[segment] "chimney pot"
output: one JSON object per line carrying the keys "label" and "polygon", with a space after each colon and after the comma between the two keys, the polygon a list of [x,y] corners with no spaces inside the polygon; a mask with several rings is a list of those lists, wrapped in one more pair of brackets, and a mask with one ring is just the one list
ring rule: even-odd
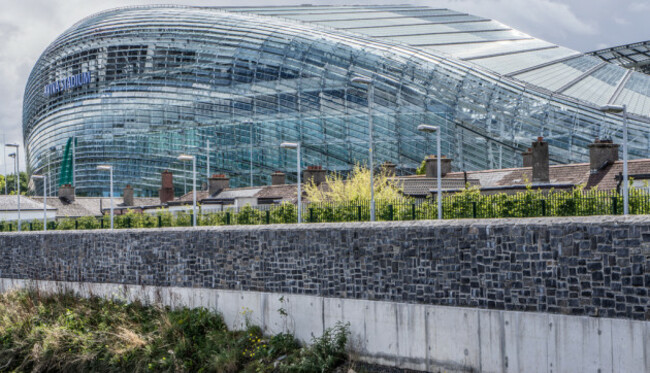
{"label": "chimney pot", "polygon": [[[425,173],[427,178],[437,178],[437,165],[436,156],[432,155],[425,158]],[[442,156],[440,160],[441,162],[441,175],[443,178],[446,174],[451,172],[452,166],[452,159]]]}
{"label": "chimney pot", "polygon": [[550,182],[549,173],[549,153],[548,142],[543,141],[543,137],[538,137],[538,140],[532,143],[532,182]]}

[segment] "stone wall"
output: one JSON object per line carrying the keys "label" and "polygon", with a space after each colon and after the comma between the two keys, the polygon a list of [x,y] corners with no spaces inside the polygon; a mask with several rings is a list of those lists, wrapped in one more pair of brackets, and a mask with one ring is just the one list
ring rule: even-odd
{"label": "stone wall", "polygon": [[29,279],[222,289],[315,295],[330,297],[540,312],[650,320],[650,217],[586,217],[570,218],[476,220],[252,226],[100,231],[80,231],[33,233],[0,233],[0,278]]}

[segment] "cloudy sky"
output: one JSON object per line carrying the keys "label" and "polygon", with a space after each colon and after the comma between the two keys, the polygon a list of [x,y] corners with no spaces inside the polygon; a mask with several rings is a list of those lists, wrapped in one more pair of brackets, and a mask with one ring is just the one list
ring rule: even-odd
{"label": "cloudy sky", "polygon": [[[311,3],[316,5],[343,4],[394,4],[407,3],[459,10],[494,19],[539,38],[581,51],[587,51],[650,39],[650,24],[647,20],[650,13],[650,0],[398,0],[249,0],[228,1],[224,0],[153,0],[0,0],[0,141],[22,143],[21,121],[23,91],[30,71],[40,54],[56,37],[81,18],[99,11],[115,7],[142,4],[164,3],[223,6],[234,5],[292,5]],[[0,156],[0,173],[4,173],[5,157]]]}

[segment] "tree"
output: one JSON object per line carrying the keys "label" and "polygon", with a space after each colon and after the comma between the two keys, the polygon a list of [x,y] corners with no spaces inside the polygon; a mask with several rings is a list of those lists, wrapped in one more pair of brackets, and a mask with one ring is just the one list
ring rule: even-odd
{"label": "tree", "polygon": [[[304,187],[307,198],[310,202],[320,203],[324,202],[335,203],[346,203],[370,200],[370,170],[357,164],[353,169],[348,178],[344,179],[340,174],[334,174],[326,176],[326,187],[321,187],[316,185],[312,182]],[[389,175],[382,171],[374,174],[375,201],[405,201],[408,199],[401,194],[402,189],[390,179]]]}
{"label": "tree", "polygon": [[[7,188],[9,194],[16,194],[16,174],[11,174],[7,176]],[[28,187],[28,177],[26,172],[20,172],[20,185],[21,195],[25,195],[27,191]],[[2,183],[0,183],[2,189],[0,193],[4,194],[4,177]]]}

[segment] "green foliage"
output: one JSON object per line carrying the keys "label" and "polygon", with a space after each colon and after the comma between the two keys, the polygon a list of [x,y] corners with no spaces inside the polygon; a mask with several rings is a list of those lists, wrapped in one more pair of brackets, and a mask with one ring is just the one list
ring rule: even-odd
{"label": "green foliage", "polygon": [[337,323],[335,327],[326,329],[320,338],[313,337],[311,346],[304,348],[298,356],[290,360],[287,366],[279,370],[282,372],[302,373],[315,372],[331,372],[345,361],[347,357],[346,350],[349,334],[349,324]]}
{"label": "green foliage", "polygon": [[[6,176],[7,188],[8,192],[11,196],[16,194],[16,174],[10,174]],[[20,172],[20,185],[21,195],[25,195],[28,190],[28,184],[29,180],[28,176],[26,172]],[[5,179],[2,176],[2,182],[0,182],[1,189],[1,193],[4,194],[4,183]]]}
{"label": "green foliage", "polygon": [[[308,200],[316,203],[327,203],[346,204],[370,200],[371,193],[370,186],[370,170],[357,164],[345,180],[341,174],[331,174],[326,176],[326,182],[327,188],[322,188],[312,183],[306,185],[304,189]],[[394,201],[407,200],[401,192],[401,188],[395,183],[394,183],[389,175],[383,171],[373,175],[375,201]]]}
{"label": "green foliage", "polygon": [[0,294],[0,371],[61,372],[81,371],[104,372],[322,372],[331,372],[345,362],[348,327],[340,325],[325,331],[322,337],[313,339],[314,345],[302,348],[291,334],[284,333],[266,337],[258,326],[250,326],[244,331],[229,331],[221,316],[202,308],[193,309],[183,308],[173,310],[155,306],[146,306],[138,302],[128,304],[118,299],[79,298],[70,293],[47,295],[34,291],[14,291]]}
{"label": "green foliage", "polygon": [[417,168],[416,171],[416,175],[422,175],[426,174],[426,160],[425,158]]}
{"label": "green foliage", "polygon": [[288,202],[283,202],[280,206],[276,206],[271,210],[270,215],[271,219],[271,223],[278,223],[297,222],[297,214],[298,210],[296,205]]}
{"label": "green foliage", "polygon": [[260,224],[262,221],[262,212],[257,209],[253,209],[250,204],[246,204],[243,208],[242,207],[236,215],[237,217],[237,224],[245,225],[256,224]]}

